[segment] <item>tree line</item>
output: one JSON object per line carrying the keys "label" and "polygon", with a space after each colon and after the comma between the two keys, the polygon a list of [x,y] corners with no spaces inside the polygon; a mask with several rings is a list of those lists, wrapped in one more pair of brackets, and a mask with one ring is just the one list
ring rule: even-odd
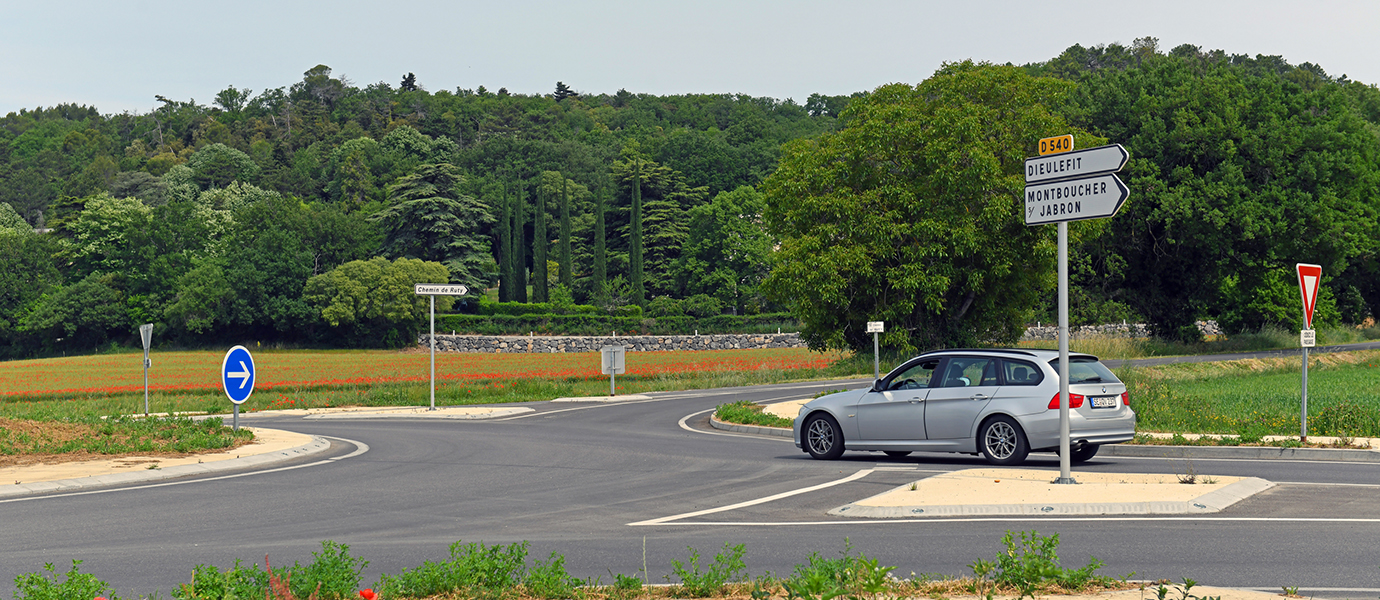
{"label": "tree line", "polygon": [[1296,324],[1298,301],[1290,269],[1295,261],[1323,264],[1326,281],[1318,309],[1320,323],[1358,323],[1380,312],[1380,91],[1280,57],[1230,55],[1186,45],[1162,52],[1152,37],[1128,45],[1073,46],[1052,60],[1020,66],[953,62],[919,85],[896,84],[845,96],[813,95],[803,103],[737,95],[582,94],[560,81],[551,95],[520,95],[487,88],[427,91],[410,72],[396,87],[383,82],[360,87],[317,65],[293,85],[258,92],[229,86],[208,105],[157,97],[160,106],[145,114],[102,115],[93,107],[66,105],[11,113],[0,120],[0,343],[7,357],[128,341],[135,323],[158,322],[162,337],[196,345],[238,339],[341,345],[400,345],[411,339],[422,304],[410,295],[410,280],[447,281],[496,290],[502,302],[546,302],[556,295],[610,310],[695,297],[737,314],[789,309],[817,348],[866,346],[862,323],[886,319],[891,344],[910,348],[1013,341],[1025,323],[1052,317],[1052,228],[1025,228],[1018,212],[1023,161],[1039,137],[1074,132],[1079,147],[1117,141],[1133,156],[1123,174],[1133,194],[1118,217],[1073,226],[1073,306],[1075,322],[1146,321],[1164,338],[1195,339],[1194,320],[1214,317],[1231,332]]}

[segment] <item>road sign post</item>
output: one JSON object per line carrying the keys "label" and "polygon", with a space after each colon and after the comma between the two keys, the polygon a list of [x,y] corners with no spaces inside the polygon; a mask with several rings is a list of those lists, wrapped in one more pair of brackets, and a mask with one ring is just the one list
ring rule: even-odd
{"label": "road sign post", "polygon": [[149,414],[148,372],[151,365],[149,354],[151,342],[151,337],[153,326],[152,324],[142,324],[139,329],[144,352],[143,368],[144,374],[144,392],[145,397],[144,416],[147,418]]}
{"label": "road sign post", "polygon": [[601,372],[610,376],[610,396],[616,396],[616,391],[615,384],[616,374],[620,374],[625,372],[625,347],[621,345],[610,345],[601,347]]}
{"label": "road sign post", "polygon": [[430,410],[435,411],[435,406],[435,296],[440,295],[462,296],[468,294],[468,288],[463,285],[425,284],[414,284],[414,295],[430,295],[430,309],[429,314],[430,328],[429,335],[430,357]]}
{"label": "road sign post", "polygon": [[239,406],[247,400],[252,393],[255,381],[255,364],[251,355],[247,348],[237,345],[228,350],[222,362],[221,376],[223,388],[233,405],[233,425],[234,431],[238,431],[238,424]]}
{"label": "road sign post", "polygon": [[1053,482],[1059,484],[1077,484],[1071,474],[1069,407],[1068,243],[1068,221],[1110,217],[1116,214],[1129,196],[1129,189],[1114,173],[1122,168],[1129,159],[1129,154],[1118,144],[1073,151],[1072,135],[1040,139],[1038,156],[1025,160],[1026,184],[1023,206],[1027,226],[1056,223],[1058,230],[1058,344],[1059,352],[1060,476]]}
{"label": "road sign post", "polygon": [[884,332],[884,321],[876,321],[874,322],[867,322],[867,327],[866,331],[873,334],[874,340],[874,379],[879,379],[879,334]]}
{"label": "road sign post", "polygon": [[1322,271],[1321,266],[1317,265],[1298,263],[1296,267],[1301,293],[1304,319],[1304,328],[1301,332],[1300,339],[1302,357],[1301,398],[1301,417],[1300,442],[1306,442],[1307,432],[1308,367],[1309,348],[1314,346],[1316,342],[1315,332],[1311,323],[1317,298],[1317,293]]}

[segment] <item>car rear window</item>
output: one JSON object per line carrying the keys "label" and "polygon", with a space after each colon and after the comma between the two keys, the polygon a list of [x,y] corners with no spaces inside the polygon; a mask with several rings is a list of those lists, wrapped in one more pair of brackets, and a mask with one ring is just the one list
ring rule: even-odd
{"label": "car rear window", "polygon": [[[1069,362],[1069,384],[1094,383],[1121,383],[1119,379],[1104,365],[1097,360],[1086,358],[1070,357]],[[1057,374],[1058,371],[1058,358],[1049,362]]]}
{"label": "car rear window", "polygon": [[1036,365],[1028,362],[1008,360],[1004,359],[1002,362],[1005,378],[1006,385],[1025,385],[1032,386],[1037,385],[1043,381],[1043,375]]}

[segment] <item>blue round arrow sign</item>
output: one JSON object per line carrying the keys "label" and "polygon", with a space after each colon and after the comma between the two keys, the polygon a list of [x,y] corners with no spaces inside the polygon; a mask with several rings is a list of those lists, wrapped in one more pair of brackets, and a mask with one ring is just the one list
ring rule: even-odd
{"label": "blue round arrow sign", "polygon": [[234,404],[241,404],[247,400],[253,391],[255,376],[255,369],[252,357],[245,347],[237,345],[229,350],[223,359],[222,368],[222,384],[227,395]]}

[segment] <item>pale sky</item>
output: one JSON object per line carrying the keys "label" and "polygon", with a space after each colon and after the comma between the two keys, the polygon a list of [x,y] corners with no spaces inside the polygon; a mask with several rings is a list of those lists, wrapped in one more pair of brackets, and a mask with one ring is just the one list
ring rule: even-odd
{"label": "pale sky", "polygon": [[154,94],[207,104],[228,85],[260,91],[297,82],[308,68],[324,63],[359,86],[381,81],[395,86],[410,71],[427,90],[505,86],[514,93],[551,93],[557,81],[588,93],[741,93],[802,101],[812,93],[846,94],[893,82],[919,83],[944,62],[966,59],[1019,64],[1050,59],[1070,45],[1127,44],[1141,36],[1159,37],[1162,52],[1185,42],[1234,54],[1279,54],[1292,64],[1316,62],[1333,75],[1380,84],[1380,1],[1313,0],[1083,2],[1070,0],[906,2],[890,0],[830,1],[703,0],[699,1],[538,1],[340,0],[126,1],[0,0],[0,113],[67,102],[96,106],[102,113],[147,112],[157,105]]}

